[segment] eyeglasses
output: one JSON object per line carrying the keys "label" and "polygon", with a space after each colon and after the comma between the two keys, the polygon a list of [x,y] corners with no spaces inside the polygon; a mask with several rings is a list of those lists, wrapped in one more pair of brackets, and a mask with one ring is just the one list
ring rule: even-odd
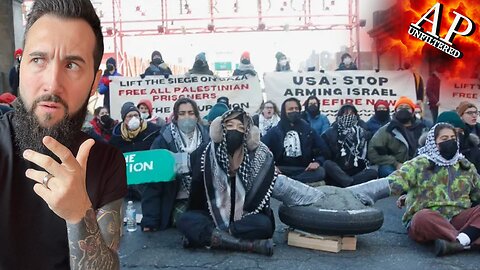
{"label": "eyeglasses", "polygon": [[466,114],[467,114],[471,116],[478,116],[479,114],[479,112],[477,111],[467,111],[463,113]]}

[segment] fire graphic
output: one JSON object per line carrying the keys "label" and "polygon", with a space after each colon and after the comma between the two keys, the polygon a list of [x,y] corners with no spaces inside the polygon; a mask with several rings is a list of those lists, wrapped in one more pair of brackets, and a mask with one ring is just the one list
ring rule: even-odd
{"label": "fire graphic", "polygon": [[[389,36],[383,39],[382,50],[385,51],[392,49],[399,50],[401,55],[402,59],[407,59],[414,65],[423,62],[428,62],[432,68],[436,64],[446,65],[444,66],[450,70],[451,77],[469,77],[480,68],[480,61],[477,60],[480,53],[480,6],[478,0],[449,1],[445,0],[427,0],[423,1],[413,0],[399,0],[394,8],[392,13],[395,24],[391,29]],[[457,59],[418,39],[408,34],[408,29],[411,23],[415,23],[429,10],[438,2],[443,4],[443,11],[441,17],[439,36],[444,38],[455,18],[453,10],[471,19],[476,25],[476,30],[471,36],[463,36],[457,35],[453,40],[453,46],[464,54],[462,59]],[[463,32],[467,27],[467,22],[465,20],[456,31]],[[431,31],[432,24],[427,22],[423,25],[423,29],[428,32]],[[431,15],[430,20],[433,20],[433,15]]]}

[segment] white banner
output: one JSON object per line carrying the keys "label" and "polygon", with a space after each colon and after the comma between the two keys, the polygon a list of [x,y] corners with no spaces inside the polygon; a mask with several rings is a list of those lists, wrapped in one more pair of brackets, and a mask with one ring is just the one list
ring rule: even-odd
{"label": "white banner", "polygon": [[265,91],[268,99],[273,101],[280,107],[284,100],[291,97],[296,97],[303,103],[308,97],[313,95],[318,97],[321,103],[320,106],[321,111],[332,121],[340,107],[346,103],[351,103],[356,107],[363,120],[367,120],[374,112],[373,106],[377,100],[381,99],[386,100],[393,106],[400,96],[406,96],[416,102],[415,84],[413,74],[408,71],[379,71],[359,70],[357,71],[326,71],[325,73],[313,72],[300,73],[292,72],[276,72],[266,73],[264,77],[265,87]]}
{"label": "white banner", "polygon": [[456,108],[462,101],[466,101],[470,102],[474,104],[480,109],[480,80],[476,79],[461,78],[457,78],[451,79],[441,78],[440,92],[439,97],[439,113],[444,112],[442,111],[456,110]]}
{"label": "white banner", "polygon": [[136,104],[143,99],[149,99],[153,104],[153,113],[164,119],[172,114],[175,101],[182,97],[187,97],[196,101],[198,105],[202,117],[207,114],[218,98],[222,96],[228,97],[232,107],[238,105],[246,111],[252,114],[260,107],[262,100],[262,93],[259,81],[257,77],[246,76],[226,77],[219,77],[204,75],[192,75],[190,76],[170,76],[168,79],[163,76],[150,76],[143,79],[136,77],[113,77],[110,86],[110,95],[111,101],[110,105],[112,118],[117,119],[121,119],[120,113],[121,107],[124,103],[130,101]]}

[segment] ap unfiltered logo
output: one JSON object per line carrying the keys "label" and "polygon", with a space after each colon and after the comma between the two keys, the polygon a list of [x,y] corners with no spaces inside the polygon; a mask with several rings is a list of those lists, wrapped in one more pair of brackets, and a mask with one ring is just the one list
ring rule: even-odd
{"label": "ap unfiltered logo", "polygon": [[[442,22],[443,6],[441,3],[436,3],[433,7],[428,10],[420,19],[417,23],[411,23],[408,32],[412,36],[419,39],[448,54],[456,58],[462,58],[463,54],[460,50],[456,49],[453,43],[454,38],[457,34],[464,37],[472,35],[476,31],[476,26],[472,19],[453,10],[455,17],[447,33],[443,38],[439,36],[440,27]],[[431,26],[431,30],[427,32],[424,28],[427,21]],[[462,31],[459,31],[462,26],[466,21],[466,28],[464,25]],[[431,18],[433,14],[433,21]]]}

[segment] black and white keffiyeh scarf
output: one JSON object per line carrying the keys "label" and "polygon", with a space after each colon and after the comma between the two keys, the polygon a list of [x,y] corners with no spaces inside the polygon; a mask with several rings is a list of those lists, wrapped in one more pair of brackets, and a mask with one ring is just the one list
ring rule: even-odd
{"label": "black and white keffiyeh scarf", "polygon": [[195,128],[193,132],[194,132],[192,137],[188,139],[188,135],[179,130],[176,124],[172,123],[171,122],[170,127],[172,136],[176,146],[179,152],[186,152],[190,154],[191,153],[196,149],[199,147],[202,142],[202,135],[198,127]]}
{"label": "black and white keffiyeh scarf", "polygon": [[279,116],[275,114],[269,119],[265,118],[261,112],[259,115],[259,128],[262,136],[265,136],[268,131],[269,130],[273,127],[277,125],[280,120],[280,118]]}
{"label": "black and white keffiyeh scarf", "polygon": [[[435,141],[435,128],[440,124],[447,124],[445,123],[438,123],[430,129],[427,135],[426,142],[423,147],[419,148],[418,152],[419,156],[424,156],[429,160],[433,162],[438,166],[451,166],[457,163],[459,160],[465,157],[457,151],[457,152],[453,158],[449,160],[447,160],[443,157],[441,155],[437,145]],[[459,142],[457,139],[457,145],[459,150]]]}
{"label": "black and white keffiyeh scarf", "polygon": [[340,155],[343,157],[350,155],[353,157],[353,166],[358,167],[358,163],[359,159],[363,160],[367,162],[366,158],[367,150],[367,142],[365,136],[365,132],[363,128],[358,125],[358,115],[348,115],[338,116],[336,120],[338,133],[338,137],[337,141],[340,146]]}

